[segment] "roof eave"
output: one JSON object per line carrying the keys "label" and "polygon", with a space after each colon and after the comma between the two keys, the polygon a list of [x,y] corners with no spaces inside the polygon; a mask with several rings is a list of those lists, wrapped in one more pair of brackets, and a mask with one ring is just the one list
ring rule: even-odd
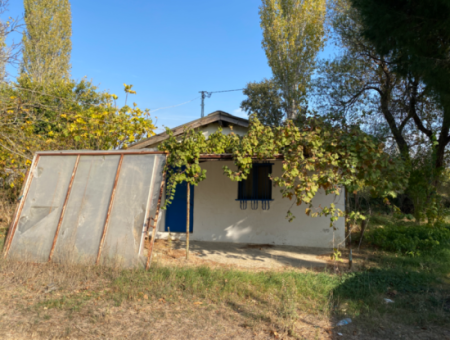
{"label": "roof eave", "polygon": [[[219,113],[213,116],[207,116],[182,125],[176,127],[172,129],[174,136],[181,135],[184,131],[185,128],[193,128],[193,129],[208,125],[214,123],[223,121],[233,125],[244,127],[249,127],[249,121],[243,118],[233,116],[229,115],[225,115],[219,112]],[[128,149],[138,149],[145,148],[151,145],[159,143],[163,141],[168,138],[167,132],[163,132],[144,140],[136,143],[128,147]]]}

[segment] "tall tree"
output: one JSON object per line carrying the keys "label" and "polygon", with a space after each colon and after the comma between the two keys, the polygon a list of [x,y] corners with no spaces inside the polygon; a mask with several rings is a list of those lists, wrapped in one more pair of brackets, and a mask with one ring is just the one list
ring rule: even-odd
{"label": "tall tree", "polygon": [[348,0],[334,1],[329,11],[334,34],[334,39],[343,50],[334,60],[322,62],[319,68],[319,76],[315,84],[320,100],[318,106],[325,112],[334,112],[347,123],[360,123],[373,134],[383,131],[384,137],[392,141],[392,146],[400,152],[405,160],[410,159],[410,153],[415,150],[419,143],[429,142],[428,137],[417,128],[414,122],[420,122],[424,126],[437,126],[442,116],[442,110],[421,81],[411,73],[404,76],[396,72],[395,59],[392,55],[383,55],[379,54],[373,44],[365,39],[362,33],[363,29],[359,13],[351,7]]}
{"label": "tall tree", "polygon": [[263,40],[262,45],[264,49],[274,76],[274,80],[279,86],[286,105],[287,119],[293,119],[300,112],[302,104],[306,103],[306,94],[310,84],[311,76],[315,69],[317,55],[323,46],[324,42],[326,7],[326,0],[263,0],[260,9],[261,27],[263,31]]}
{"label": "tall tree", "polygon": [[262,82],[249,82],[243,92],[248,98],[241,102],[241,109],[245,111],[250,115],[255,114],[263,125],[270,126],[281,126],[285,113],[285,105],[280,94],[279,88],[273,80],[264,79]]}
{"label": "tall tree", "polygon": [[40,83],[47,83],[69,78],[70,74],[70,58],[72,45],[71,40],[72,29],[71,26],[71,12],[69,0],[24,0],[26,31],[23,36],[23,58],[22,73],[26,74],[33,82]]}
{"label": "tall tree", "polygon": [[450,2],[446,0],[351,0],[353,7],[357,9],[361,17],[364,37],[375,46],[379,54],[392,56],[396,72],[404,76],[412,75],[417,79],[423,81],[428,88],[429,92],[433,93],[443,108],[442,123],[437,127],[426,127],[416,114],[413,118],[418,129],[434,142],[435,168],[442,168],[444,164],[445,149],[450,142],[450,84],[450,78]]}
{"label": "tall tree", "polygon": [[[386,150],[394,154],[400,152],[404,161],[409,165],[410,178],[406,194],[414,203],[414,212],[419,221],[424,214],[432,211],[436,205],[431,203],[436,199],[436,186],[440,180],[436,166],[432,159],[435,154],[432,146],[436,144],[434,138],[443,127],[444,110],[434,91],[430,90],[421,77],[412,72],[403,73],[398,71],[398,57],[396,53],[381,54],[374,44],[363,34],[364,28],[360,13],[350,5],[350,0],[334,0],[329,11],[334,34],[334,39],[341,48],[341,52],[334,60],[322,62],[319,68],[319,76],[315,84],[320,99],[317,103],[323,114],[333,112],[332,118],[345,124],[356,124],[362,126],[365,131],[383,140],[387,146]],[[434,131],[431,135],[424,133],[423,129]]]}
{"label": "tall tree", "polygon": [[20,53],[21,42],[17,43],[12,36],[17,33],[19,34],[22,27],[21,19],[9,17],[5,18],[1,18],[8,12],[9,0],[0,0],[0,82],[4,81],[7,77],[6,66],[9,65],[14,65],[18,63]]}

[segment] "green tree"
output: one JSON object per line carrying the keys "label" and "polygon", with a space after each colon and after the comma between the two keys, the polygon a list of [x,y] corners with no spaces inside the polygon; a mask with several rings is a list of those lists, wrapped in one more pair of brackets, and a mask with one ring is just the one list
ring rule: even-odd
{"label": "green tree", "polygon": [[300,111],[302,106],[306,101],[306,95],[310,84],[311,76],[315,69],[317,55],[324,43],[326,7],[326,0],[263,0],[260,9],[261,27],[263,31],[263,40],[262,45],[264,49],[274,76],[274,81],[278,84],[286,106],[287,119],[293,119]]}
{"label": "green tree", "polygon": [[6,67],[8,65],[14,64],[18,63],[20,54],[21,43],[17,42],[13,39],[13,35],[19,34],[22,27],[22,23],[18,18],[6,17],[6,13],[8,12],[9,0],[0,0],[0,82],[5,81],[7,76]]}
{"label": "green tree", "polygon": [[406,195],[414,202],[414,211],[417,221],[436,208],[438,199],[436,188],[436,184],[441,178],[434,165],[433,158],[435,154],[433,134],[425,134],[420,127],[437,131],[442,128],[444,111],[440,102],[422,79],[411,72],[405,74],[398,72],[397,57],[394,53],[381,54],[373,43],[364,36],[364,28],[359,11],[352,7],[350,0],[337,0],[332,3],[330,14],[335,40],[343,51],[334,60],[321,62],[319,76],[315,84],[319,99],[320,110],[325,114],[332,112],[332,118],[345,124],[349,122],[361,125],[365,131],[377,137],[386,144],[385,150],[394,155],[400,152],[411,173]]}
{"label": "green tree", "polygon": [[52,82],[64,79],[68,79],[70,75],[70,58],[72,45],[71,40],[72,29],[71,26],[71,12],[69,0],[24,0],[26,31],[23,35],[23,52],[22,73],[27,75],[33,83],[39,84]]}
{"label": "green tree", "polygon": [[351,0],[353,7],[357,9],[361,17],[364,37],[374,45],[380,55],[390,55],[394,63],[396,72],[405,77],[412,75],[417,80],[423,81],[430,93],[434,95],[444,110],[438,127],[424,125],[421,119],[413,118],[417,128],[433,142],[435,168],[442,168],[445,164],[445,151],[450,139],[450,81],[450,61],[449,57],[450,39],[450,2],[446,0]]}
{"label": "green tree", "polygon": [[241,109],[245,111],[250,115],[255,113],[262,125],[271,126],[281,126],[285,113],[285,106],[280,93],[278,85],[272,80],[265,79],[260,82],[249,82],[243,92],[248,98],[241,102]]}
{"label": "green tree", "polygon": [[319,76],[315,84],[316,94],[319,94],[318,107],[325,113],[332,112],[345,123],[350,122],[363,124],[366,130],[372,134],[378,135],[391,146],[391,152],[399,151],[405,160],[409,159],[412,147],[429,143],[428,137],[418,129],[415,122],[420,122],[425,126],[437,126],[442,115],[442,110],[433,96],[431,96],[422,82],[411,74],[404,76],[397,73],[395,69],[395,62],[391,55],[380,55],[372,43],[362,36],[362,27],[359,13],[351,7],[348,0],[334,1],[330,14],[334,34],[334,40],[343,51],[334,60],[321,62],[319,69]]}

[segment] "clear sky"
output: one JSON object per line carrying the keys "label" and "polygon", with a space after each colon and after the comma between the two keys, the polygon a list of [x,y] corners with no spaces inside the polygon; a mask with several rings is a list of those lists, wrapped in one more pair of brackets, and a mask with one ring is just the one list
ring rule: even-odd
{"label": "clear sky", "polygon": [[[190,103],[173,108],[156,111],[151,115],[157,118],[158,131],[164,126],[174,127],[200,117],[200,90],[217,91],[243,88],[249,82],[271,77],[271,72],[261,45],[262,34],[258,15],[260,0],[177,0],[167,1],[145,0],[72,0],[72,78],[79,79],[85,76],[101,88],[119,96],[119,102],[124,99],[123,83],[132,84],[137,93],[132,99],[141,108],[155,109],[179,104],[198,98]],[[220,110],[244,117],[248,116],[238,108],[245,96],[239,91],[227,93],[213,94],[205,103],[205,114]],[[23,0],[10,0],[9,17],[23,16]]]}

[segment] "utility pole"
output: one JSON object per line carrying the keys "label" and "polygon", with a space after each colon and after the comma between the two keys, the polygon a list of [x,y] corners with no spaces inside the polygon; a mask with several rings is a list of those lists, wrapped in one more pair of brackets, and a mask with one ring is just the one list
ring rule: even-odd
{"label": "utility pole", "polygon": [[237,89],[235,90],[215,91],[211,92],[205,91],[199,91],[200,94],[201,92],[201,116],[203,119],[204,115],[204,102],[205,98],[210,98],[213,93],[221,93],[226,92],[241,91],[245,89]]}
{"label": "utility pole", "polygon": [[205,117],[204,116],[204,99],[206,98],[210,98],[212,94],[212,92],[202,91],[198,92],[201,93],[201,118]]}

